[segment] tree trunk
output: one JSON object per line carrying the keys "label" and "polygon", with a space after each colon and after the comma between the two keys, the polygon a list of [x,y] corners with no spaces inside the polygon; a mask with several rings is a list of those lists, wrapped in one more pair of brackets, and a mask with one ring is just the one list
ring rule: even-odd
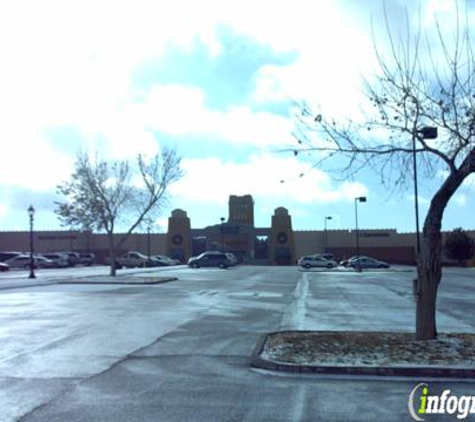
{"label": "tree trunk", "polygon": [[422,253],[418,260],[417,302],[416,315],[416,340],[425,340],[434,339],[437,337],[436,316],[436,305],[438,286],[441,280],[442,275],[441,262],[441,225],[434,219],[429,210],[424,226]]}
{"label": "tree trunk", "polygon": [[453,169],[432,199],[424,224],[421,254],[418,258],[417,306],[416,311],[416,340],[428,340],[437,338],[436,315],[436,304],[438,287],[442,277],[442,266],[441,262],[442,244],[441,226],[444,211],[450,199],[467,176],[475,170],[475,148],[467,157],[458,169]]}

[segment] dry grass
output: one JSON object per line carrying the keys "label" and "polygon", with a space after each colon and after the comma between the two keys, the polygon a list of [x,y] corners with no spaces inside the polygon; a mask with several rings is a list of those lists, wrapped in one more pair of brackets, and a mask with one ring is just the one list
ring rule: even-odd
{"label": "dry grass", "polygon": [[440,334],[438,340],[422,341],[416,341],[413,334],[405,333],[345,332],[285,332],[268,336],[263,352],[263,356],[274,361],[298,364],[331,365],[376,366],[424,366],[475,367],[475,334]]}

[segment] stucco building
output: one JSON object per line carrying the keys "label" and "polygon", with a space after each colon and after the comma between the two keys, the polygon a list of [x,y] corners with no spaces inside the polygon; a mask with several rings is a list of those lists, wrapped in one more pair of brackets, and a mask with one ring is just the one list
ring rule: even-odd
{"label": "stucco building", "polygon": [[[291,215],[285,207],[278,207],[269,218],[269,227],[254,227],[254,202],[251,195],[237,196],[232,195],[229,199],[229,216],[220,223],[203,228],[193,228],[186,211],[177,209],[172,212],[168,220],[167,233],[133,233],[124,244],[119,254],[128,251],[137,251],[147,254],[149,249],[152,255],[162,254],[177,258],[185,263],[190,256],[194,256],[206,250],[222,250],[233,253],[243,262],[255,264],[288,265],[293,264],[300,256],[324,252],[332,253],[338,261],[356,254],[356,232],[352,230],[324,230],[305,231],[293,230]],[[416,238],[414,233],[399,233],[394,229],[359,229],[358,234],[360,255],[367,255],[393,263],[414,264]],[[96,256],[98,262],[103,262],[108,254],[108,244],[106,235],[75,231],[43,231],[34,233],[35,252],[40,253],[63,251],[93,252]],[[29,232],[5,232],[0,232],[0,251],[29,251]],[[475,231],[466,232],[475,240]]]}

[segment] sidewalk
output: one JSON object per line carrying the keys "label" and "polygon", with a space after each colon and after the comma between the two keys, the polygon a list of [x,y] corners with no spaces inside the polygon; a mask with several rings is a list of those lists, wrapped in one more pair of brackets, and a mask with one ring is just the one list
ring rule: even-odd
{"label": "sidewalk", "polygon": [[28,272],[20,272],[14,273],[14,277],[4,278],[0,278],[0,290],[34,287],[61,284],[91,284],[124,285],[152,285],[179,280],[174,276],[160,276],[160,268],[179,270],[185,268],[185,266],[176,266],[171,268],[165,267],[159,267],[151,269],[124,272],[118,271],[115,277],[109,276],[107,267],[103,267],[105,274],[78,275],[72,274],[54,274],[50,273],[46,274],[42,273],[41,270],[36,272],[36,278],[30,280]]}

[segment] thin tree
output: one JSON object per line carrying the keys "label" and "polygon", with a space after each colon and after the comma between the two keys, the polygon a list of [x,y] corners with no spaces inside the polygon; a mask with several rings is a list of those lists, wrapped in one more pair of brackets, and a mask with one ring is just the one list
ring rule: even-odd
{"label": "thin tree", "polygon": [[[451,198],[467,177],[475,171],[475,64],[468,24],[461,24],[460,14],[457,9],[456,30],[446,35],[437,19],[434,24],[432,37],[419,26],[415,33],[411,33],[409,22],[404,37],[396,37],[390,29],[386,13],[386,31],[390,54],[385,57],[374,40],[378,69],[375,76],[364,79],[364,89],[367,105],[361,118],[339,122],[323,113],[314,113],[306,103],[297,103],[297,148],[292,148],[295,155],[307,150],[315,158],[316,167],[337,162],[337,169],[344,178],[353,177],[359,170],[370,168],[379,174],[381,182],[392,189],[413,183],[413,167],[435,181],[442,180],[432,197],[424,220],[420,255],[416,257],[418,274],[416,320],[416,339],[436,339],[436,303],[438,287],[442,277],[441,259],[442,245],[441,227],[444,211]],[[438,139],[429,139],[435,137],[438,128]]]}
{"label": "thin tree", "polygon": [[[78,153],[75,165],[75,169],[69,180],[64,182],[58,186],[58,193],[64,197],[64,201],[56,203],[57,207],[56,212],[62,224],[68,226],[90,231],[105,231],[107,235],[110,261],[110,272],[111,276],[116,276],[116,255],[131,233],[143,223],[151,220],[157,215],[166,203],[168,198],[168,187],[182,177],[182,172],[180,166],[181,159],[174,150],[165,149],[148,161],[142,155],[138,155],[136,162],[131,164],[127,161],[114,161],[108,162],[95,156],[93,160],[85,153]],[[115,233],[118,227],[128,227],[123,234],[117,237]]]}

